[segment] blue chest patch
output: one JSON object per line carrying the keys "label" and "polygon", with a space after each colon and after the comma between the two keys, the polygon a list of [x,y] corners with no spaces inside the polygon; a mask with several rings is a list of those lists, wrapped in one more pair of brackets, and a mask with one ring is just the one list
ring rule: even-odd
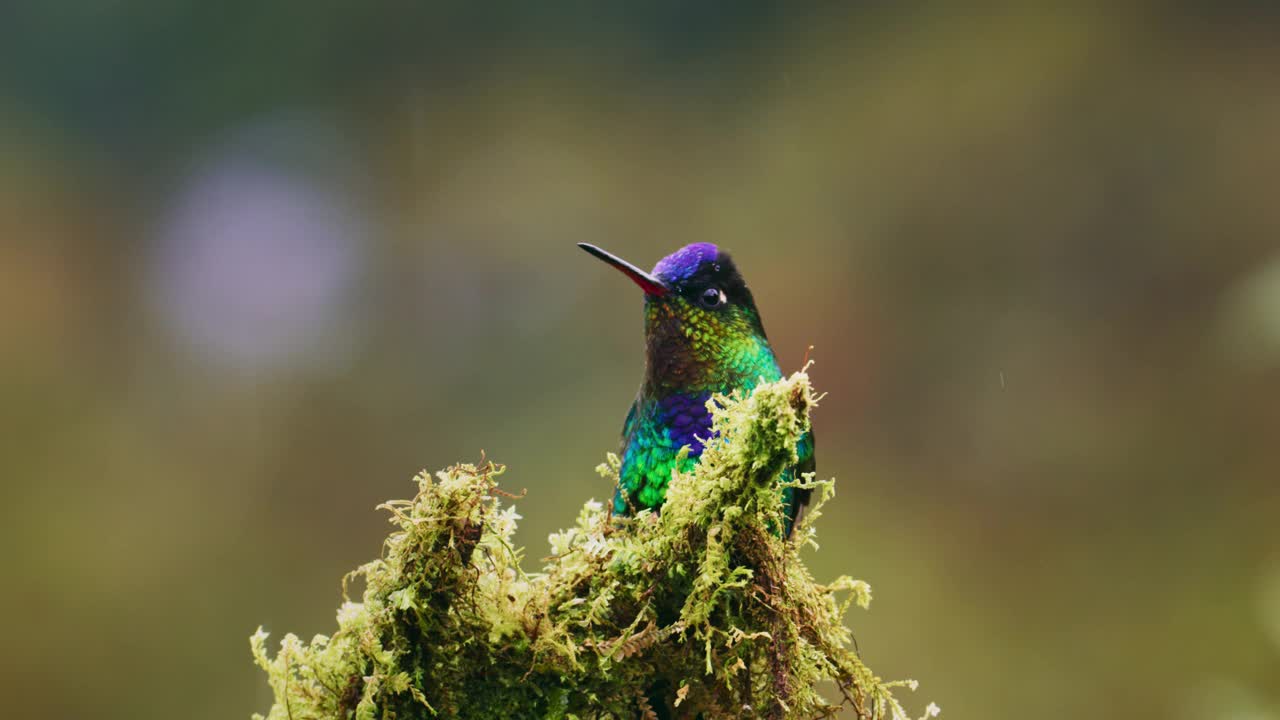
{"label": "blue chest patch", "polygon": [[694,458],[701,456],[704,441],[710,437],[712,422],[706,407],[706,403],[711,393],[699,393],[690,395],[676,394],[662,399],[658,404],[657,422],[667,430],[676,452],[684,445],[690,446],[689,457]]}
{"label": "blue chest patch", "polygon": [[696,463],[704,448],[702,441],[710,438],[712,422],[705,405],[710,396],[709,392],[685,394],[673,394],[636,408],[625,429],[626,444],[623,454],[619,488],[614,500],[614,513],[625,514],[631,509],[654,508],[662,504],[680,448],[689,446],[689,454],[678,469],[686,472]]}

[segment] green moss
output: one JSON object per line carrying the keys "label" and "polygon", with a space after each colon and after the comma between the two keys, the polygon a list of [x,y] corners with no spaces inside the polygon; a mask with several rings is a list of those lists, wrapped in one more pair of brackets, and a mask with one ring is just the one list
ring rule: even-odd
{"label": "green moss", "polygon": [[[551,536],[551,554],[538,574],[522,570],[522,551],[510,543],[519,517],[496,484],[504,468],[488,461],[418,476],[416,498],[384,504],[398,528],[386,541],[383,556],[351,573],[366,580],[362,603],[346,602],[338,612],[338,630],[305,643],[287,634],[273,658],[266,651],[266,634],[260,630],[250,639],[253,654],[275,692],[268,719],[457,717],[470,718],[825,717],[839,710],[820,690],[867,718],[906,718],[892,690],[909,683],[883,683],[850,649],[851,633],[842,618],[851,603],[866,608],[871,596],[867,584],[843,576],[826,585],[815,582],[800,557],[801,546],[815,544],[813,522],[834,490],[831,481],[799,480],[815,489],[815,504],[788,543],[769,528],[779,527],[782,509],[775,478],[791,463],[815,399],[804,372],[738,397],[711,400],[719,439],[706,448],[696,469],[673,477],[664,511],[619,521],[597,502],[586,503],[573,527]],[[618,462],[612,455],[599,470],[616,481]]]}

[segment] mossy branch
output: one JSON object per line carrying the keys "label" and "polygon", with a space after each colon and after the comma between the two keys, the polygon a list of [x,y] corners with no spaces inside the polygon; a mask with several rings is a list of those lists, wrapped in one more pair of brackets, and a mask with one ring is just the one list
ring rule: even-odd
{"label": "mossy branch", "polygon": [[[271,658],[261,628],[251,639],[252,652],[275,692],[269,720],[456,717],[471,718],[829,717],[849,707],[861,718],[907,718],[892,690],[912,682],[886,683],[873,674],[850,647],[852,636],[842,617],[851,603],[867,607],[871,588],[846,576],[818,585],[799,556],[801,546],[816,545],[813,522],[833,492],[833,482],[806,477],[798,482],[815,489],[815,505],[787,542],[778,536],[783,509],[775,478],[795,460],[796,441],[807,429],[815,398],[805,372],[739,396],[709,400],[718,437],[707,445],[694,471],[673,478],[664,510],[621,521],[594,500],[583,507],[574,526],[551,536],[551,553],[538,574],[522,570],[523,551],[510,542],[519,516],[496,485],[505,468],[488,461],[454,466],[433,476],[420,474],[416,498],[384,504],[396,529],[386,541],[383,556],[351,573],[366,579],[362,602],[345,602],[338,612],[338,631],[304,643],[290,633]],[[600,472],[616,480],[618,458],[611,456]]]}

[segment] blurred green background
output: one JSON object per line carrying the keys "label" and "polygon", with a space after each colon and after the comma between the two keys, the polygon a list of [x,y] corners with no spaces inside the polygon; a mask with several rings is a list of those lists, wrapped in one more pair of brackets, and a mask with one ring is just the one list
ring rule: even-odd
{"label": "blurred green background", "polygon": [[414,472],[487,455],[509,465],[508,489],[528,488],[519,537],[535,561],[584,500],[612,491],[592,470],[616,439],[641,371],[640,292],[573,246],[590,240],[646,267],[685,242],[712,241],[732,250],[752,285],[784,370],[796,369],[814,344],[819,471],[839,479],[811,564],[820,579],[847,572],[871,582],[877,601],[851,616],[864,658],[884,676],[919,678],[913,709],[936,700],[947,718],[1280,718],[1280,13],[1272,3],[987,4],[981,10],[940,3],[285,3],[124,1],[107,3],[5,3],[0,15],[0,533],[5,552],[3,684],[9,718],[240,718],[269,706],[269,690],[248,656],[251,631],[330,632],[342,574],[376,555],[388,526],[375,504],[411,493]]}

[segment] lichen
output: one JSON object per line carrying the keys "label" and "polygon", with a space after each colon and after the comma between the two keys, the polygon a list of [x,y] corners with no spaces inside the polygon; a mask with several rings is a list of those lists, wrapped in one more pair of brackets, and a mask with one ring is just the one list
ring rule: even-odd
{"label": "lichen", "polygon": [[[523,551],[511,543],[519,516],[497,483],[505,468],[487,460],[418,476],[416,497],[384,504],[396,529],[387,539],[382,557],[359,568],[345,579],[364,578],[362,602],[346,601],[338,611],[336,633],[306,642],[289,633],[273,658],[266,649],[267,634],[260,629],[251,639],[252,656],[267,674],[275,699],[268,720],[429,718],[829,717],[849,707],[861,718],[907,718],[893,691],[915,682],[883,682],[857,657],[844,615],[852,603],[866,608],[871,596],[868,584],[846,577],[819,585],[799,557],[804,545],[816,547],[814,522],[834,490],[833,482],[808,476],[795,482],[814,489],[814,504],[788,541],[779,536],[783,508],[775,480],[795,459],[796,440],[807,430],[815,397],[804,372],[745,395],[710,399],[716,434],[691,472],[674,474],[664,510],[620,521],[594,500],[585,504],[573,526],[550,536],[551,554],[536,574],[522,570]],[[616,482],[619,460],[611,455],[599,471]]]}

